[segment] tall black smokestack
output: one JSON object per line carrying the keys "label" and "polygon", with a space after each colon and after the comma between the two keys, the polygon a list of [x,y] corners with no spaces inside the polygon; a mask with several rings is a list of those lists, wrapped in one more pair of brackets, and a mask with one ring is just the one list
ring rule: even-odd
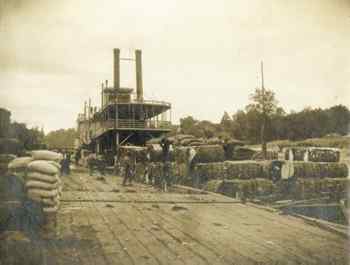
{"label": "tall black smokestack", "polygon": [[135,51],[136,69],[136,81],[137,99],[139,101],[143,101],[143,92],[142,73],[142,55],[141,50],[137,50]]}
{"label": "tall black smokestack", "polygon": [[113,49],[114,57],[114,66],[113,70],[114,76],[114,87],[115,89],[119,89],[120,87],[120,50],[118,49]]}

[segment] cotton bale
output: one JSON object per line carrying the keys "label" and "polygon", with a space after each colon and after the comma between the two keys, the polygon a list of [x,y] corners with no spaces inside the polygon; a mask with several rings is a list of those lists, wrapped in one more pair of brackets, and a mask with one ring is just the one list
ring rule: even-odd
{"label": "cotton bale", "polygon": [[336,148],[322,148],[312,147],[307,150],[309,150],[308,157],[308,161],[315,162],[339,162],[340,158],[340,150]]}
{"label": "cotton bale", "polygon": [[63,155],[59,153],[47,150],[33,150],[35,151],[31,151],[30,153],[34,160],[46,160],[59,162],[63,159]]}
{"label": "cotton bale", "polygon": [[294,172],[294,176],[297,178],[346,178],[348,175],[348,168],[346,164],[344,163],[336,163],[318,162],[320,163],[314,162],[305,162],[295,161],[297,162],[293,162]]}
{"label": "cotton bale", "polygon": [[249,160],[245,161],[225,161],[226,175],[227,179],[244,179],[265,178],[271,178],[271,162],[267,161],[254,161]]}
{"label": "cotton bale", "polygon": [[273,193],[275,189],[274,185],[271,180],[261,179],[242,180],[236,179],[234,180],[212,180],[208,182],[205,186],[206,190],[223,194],[230,197],[236,198],[240,194],[244,192],[245,196],[253,198],[257,196],[269,195]]}
{"label": "cotton bale", "polygon": [[278,158],[278,152],[274,151],[268,151],[267,150],[265,159],[263,157],[263,153],[264,152],[260,151],[256,153],[251,157],[252,160],[277,160]]}
{"label": "cotton bale", "polygon": [[58,180],[58,176],[56,175],[48,175],[43,173],[37,172],[28,172],[28,174],[26,176],[26,180],[29,181],[36,181],[45,182],[51,184],[56,183]]}
{"label": "cotton bale", "polygon": [[223,162],[225,159],[225,155],[223,147],[219,145],[206,145],[204,146],[200,146],[196,148],[195,147],[196,153],[192,161],[194,163],[204,163]]}
{"label": "cotton bale", "polygon": [[28,165],[28,171],[35,172],[39,172],[45,174],[51,175],[55,175],[59,173],[59,170],[53,165],[44,160],[38,160],[36,161],[30,162]]}
{"label": "cotton bale", "polygon": [[196,164],[192,173],[193,174],[199,179],[201,183],[207,182],[207,181],[215,179],[225,179],[226,177],[226,170],[225,163],[223,162],[215,162],[213,163],[200,163]]}
{"label": "cotton bale", "polygon": [[250,160],[256,153],[256,151],[252,149],[244,147],[235,147],[233,151],[232,156],[229,160]]}

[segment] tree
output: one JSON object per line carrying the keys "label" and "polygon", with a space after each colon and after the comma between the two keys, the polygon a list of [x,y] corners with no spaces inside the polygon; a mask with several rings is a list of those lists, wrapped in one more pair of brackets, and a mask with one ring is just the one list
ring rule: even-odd
{"label": "tree", "polygon": [[49,148],[60,149],[74,148],[74,142],[77,137],[77,133],[75,129],[73,128],[69,128],[71,129],[61,129],[54,131],[51,132],[46,135],[44,140],[46,144],[47,144]]}
{"label": "tree", "polygon": [[332,107],[326,111],[330,121],[330,129],[331,129],[333,133],[337,133],[341,135],[345,135],[349,133],[350,125],[350,111],[345,106],[341,105],[337,105]]}
{"label": "tree", "polygon": [[266,125],[270,120],[273,114],[275,114],[278,108],[277,107],[278,102],[275,98],[275,93],[271,90],[267,89],[266,90],[262,84],[262,88],[256,88],[254,93],[249,97],[252,103],[247,106],[247,111],[254,111],[258,113],[260,117],[261,123],[260,128],[260,136],[262,147],[263,157],[266,158]]}
{"label": "tree", "polygon": [[225,111],[222,118],[220,124],[220,128],[218,129],[221,129],[223,133],[223,135],[232,135],[232,130],[233,122],[229,114]]}
{"label": "tree", "polygon": [[39,149],[45,148],[45,146],[43,146],[44,133],[36,127],[29,129],[27,127],[25,123],[21,123],[13,122],[10,126],[9,132],[9,136],[18,140],[24,145],[24,148],[28,150]]}

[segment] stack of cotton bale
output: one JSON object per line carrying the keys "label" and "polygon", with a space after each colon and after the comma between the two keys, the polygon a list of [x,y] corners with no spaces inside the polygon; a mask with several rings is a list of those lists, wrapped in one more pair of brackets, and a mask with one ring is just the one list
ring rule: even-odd
{"label": "stack of cotton bale", "polygon": [[336,148],[331,148],[309,147],[294,147],[292,148],[284,148],[283,150],[285,158],[285,160],[303,161],[308,162],[339,162],[340,160],[340,150]]}
{"label": "stack of cotton bale", "polygon": [[237,198],[240,193],[244,192],[245,196],[253,198],[259,196],[269,195],[273,193],[275,189],[275,186],[272,181],[265,179],[259,179],[243,180],[236,179],[232,180],[212,180],[207,183],[204,187],[204,189],[209,191],[223,194],[230,197]]}
{"label": "stack of cotton bale", "polygon": [[202,146],[199,146],[194,148],[196,152],[196,153],[193,159],[193,163],[206,163],[219,162],[223,162],[225,159],[225,153],[223,147],[219,145],[206,145]]}
{"label": "stack of cotton bale", "polygon": [[229,179],[252,179],[261,178],[270,179],[271,177],[271,162],[269,161],[257,161],[248,160],[244,161],[225,161],[226,171],[226,178]]}
{"label": "stack of cotton bale", "polygon": [[9,165],[9,172],[24,179],[26,189],[27,197],[33,201],[41,205],[46,217],[46,219],[48,226],[55,225],[57,212],[59,207],[62,190],[62,185],[60,177],[60,162],[62,159],[62,155],[54,152],[43,150],[36,151],[32,151],[30,157],[23,157],[14,159]]}
{"label": "stack of cotton bale", "polygon": [[[309,162],[295,161],[291,164],[293,168],[293,176],[296,178],[346,178],[348,175],[348,166],[344,163],[336,163],[318,162],[320,163],[314,162]],[[284,165],[281,169],[283,170]]]}
{"label": "stack of cotton bale", "polygon": [[308,149],[307,161],[316,162],[339,162],[340,158],[340,150],[336,148],[320,148],[312,147]]}
{"label": "stack of cotton bale", "polygon": [[278,152],[276,151],[268,151],[267,150],[265,159],[263,157],[263,153],[264,152],[260,151],[256,153],[250,158],[253,160],[276,160],[278,159]]}
{"label": "stack of cotton bale", "polygon": [[248,160],[252,159],[252,158],[257,152],[254,150],[249,148],[243,147],[237,147],[233,150],[232,157],[228,160],[235,160],[233,161],[244,160]]}

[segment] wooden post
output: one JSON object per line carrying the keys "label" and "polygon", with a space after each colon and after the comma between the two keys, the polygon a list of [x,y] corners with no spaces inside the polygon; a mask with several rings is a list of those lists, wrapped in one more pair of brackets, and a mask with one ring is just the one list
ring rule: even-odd
{"label": "wooden post", "polygon": [[261,60],[261,68],[262,86],[262,116],[263,114],[262,121],[261,133],[262,151],[263,159],[265,160],[267,156],[267,150],[265,133],[266,123],[266,114],[265,101],[265,97],[264,78],[263,67],[263,63]]}

